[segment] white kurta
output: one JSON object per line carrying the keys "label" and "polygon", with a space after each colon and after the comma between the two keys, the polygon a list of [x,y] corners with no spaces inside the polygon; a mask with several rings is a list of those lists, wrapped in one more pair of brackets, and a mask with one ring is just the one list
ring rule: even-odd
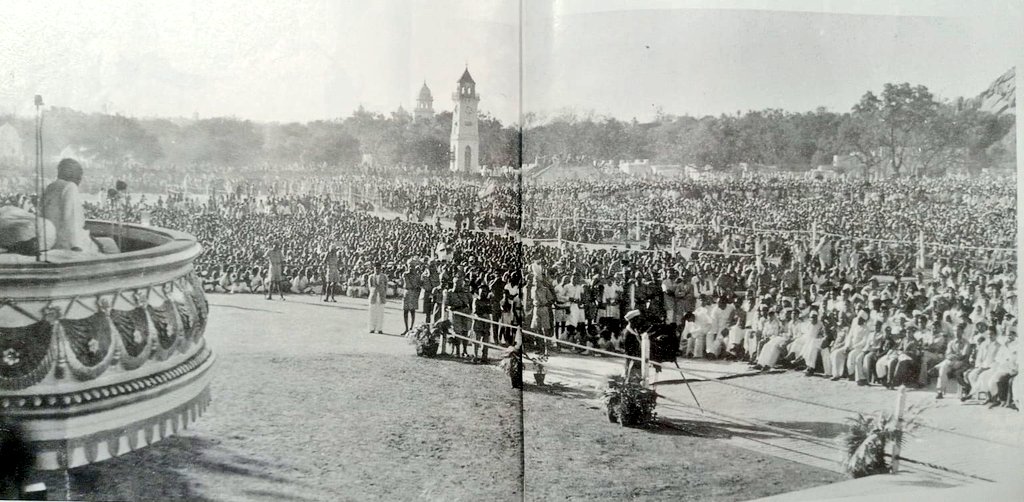
{"label": "white kurta", "polygon": [[821,346],[824,340],[820,335],[822,328],[821,324],[811,324],[808,322],[802,326],[803,331],[800,349],[798,356],[803,358],[807,367],[813,367],[817,362],[820,352]]}
{"label": "white kurta", "polygon": [[78,187],[75,183],[58,179],[48,185],[43,193],[41,208],[43,217],[52,222],[56,228],[56,240],[53,244],[52,249],[69,249],[76,248],[89,252],[98,252],[97,248],[90,238],[88,231],[84,230],[85,220],[84,210],[79,196]]}

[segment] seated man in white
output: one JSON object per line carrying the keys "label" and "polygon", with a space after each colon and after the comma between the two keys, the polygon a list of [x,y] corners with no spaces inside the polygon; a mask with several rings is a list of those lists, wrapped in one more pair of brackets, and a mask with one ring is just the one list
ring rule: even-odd
{"label": "seated man in white", "polygon": [[[56,228],[56,238],[51,249],[64,249],[89,253],[99,253],[101,247],[84,227],[85,223],[85,216],[78,188],[83,176],[82,166],[74,159],[64,158],[58,165],[58,179],[49,184],[43,192],[41,203],[41,213],[44,218],[52,222]],[[116,246],[111,238],[103,239],[103,252],[116,252]]]}

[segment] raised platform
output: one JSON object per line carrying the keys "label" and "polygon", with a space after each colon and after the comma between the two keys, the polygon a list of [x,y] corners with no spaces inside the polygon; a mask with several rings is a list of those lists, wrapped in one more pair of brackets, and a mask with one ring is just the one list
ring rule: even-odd
{"label": "raised platform", "polygon": [[93,234],[119,239],[124,253],[105,255],[60,254],[48,262],[0,261],[0,413],[24,426],[36,448],[37,468],[50,470],[77,467],[127,453],[172,435],[196,420],[209,403],[209,380],[214,358],[203,337],[209,306],[194,273],[192,263],[202,248],[190,235],[165,229],[89,221],[86,226]]}

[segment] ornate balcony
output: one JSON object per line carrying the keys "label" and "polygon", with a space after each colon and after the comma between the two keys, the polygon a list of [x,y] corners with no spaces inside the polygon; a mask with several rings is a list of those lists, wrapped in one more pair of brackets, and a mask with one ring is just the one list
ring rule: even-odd
{"label": "ornate balcony", "polygon": [[86,225],[93,235],[111,237],[121,242],[121,254],[86,256],[69,252],[50,252],[47,262],[37,262],[32,258],[0,254],[0,414],[21,422],[37,449],[36,467],[47,470],[72,468],[109,459],[146,446],[174,434],[196,421],[210,400],[209,383],[214,358],[203,337],[209,307],[191,264],[202,248],[190,235],[166,229],[92,221]]}

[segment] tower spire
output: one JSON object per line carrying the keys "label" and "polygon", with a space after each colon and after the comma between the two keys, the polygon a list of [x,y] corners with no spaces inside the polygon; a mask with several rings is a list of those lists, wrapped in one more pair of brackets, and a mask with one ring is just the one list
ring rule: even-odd
{"label": "tower spire", "polygon": [[452,124],[450,148],[451,170],[458,172],[475,172],[479,167],[479,139],[477,107],[479,98],[475,90],[475,82],[468,72],[468,61],[462,75],[457,82],[456,90],[452,96],[455,106],[452,117]]}

